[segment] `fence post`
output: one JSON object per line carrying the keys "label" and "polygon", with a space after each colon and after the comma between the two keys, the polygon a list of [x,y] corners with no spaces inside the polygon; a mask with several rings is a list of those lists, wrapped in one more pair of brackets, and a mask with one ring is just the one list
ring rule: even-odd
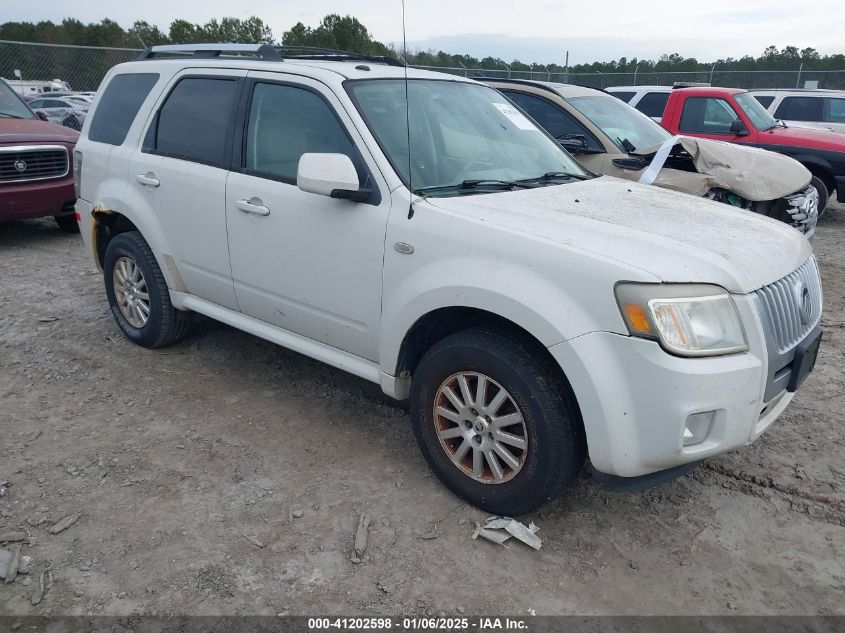
{"label": "fence post", "polygon": [[638,63],[635,68],[634,74],[633,77],[633,85],[637,86],[637,77],[639,65]]}
{"label": "fence post", "polygon": [[717,63],[713,63],[711,67],[710,74],[709,82],[712,87],[713,82],[714,72],[715,66],[716,68]]}
{"label": "fence post", "polygon": [[801,61],[798,71],[797,76],[796,85],[796,89],[800,88],[801,75],[803,68],[803,61]]}
{"label": "fence post", "polygon": [[467,68],[462,62],[458,61],[459,65],[464,69],[464,76],[467,77],[468,77],[468,70]]}

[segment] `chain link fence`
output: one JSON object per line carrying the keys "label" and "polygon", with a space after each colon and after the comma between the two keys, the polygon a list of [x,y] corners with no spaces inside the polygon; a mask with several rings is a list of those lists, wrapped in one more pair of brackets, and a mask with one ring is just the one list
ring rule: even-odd
{"label": "chain link fence", "polygon": [[[753,88],[786,88],[803,87],[806,81],[817,81],[820,88],[845,89],[845,70],[813,71],[799,67],[792,71],[746,70],[720,70],[715,66],[705,71],[607,73],[593,73],[526,71],[454,67],[414,66],[420,68],[469,77],[528,79],[569,83],[599,88],[623,85],[671,85],[676,82],[703,82],[718,86]],[[42,92],[44,87],[49,86],[54,90],[95,91],[106,73],[113,65],[136,59],[141,49],[77,46],[0,41],[0,76],[21,93]]]}

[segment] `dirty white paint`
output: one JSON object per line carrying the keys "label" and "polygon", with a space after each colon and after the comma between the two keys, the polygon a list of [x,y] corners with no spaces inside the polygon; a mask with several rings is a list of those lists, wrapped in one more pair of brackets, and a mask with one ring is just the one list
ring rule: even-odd
{"label": "dirty white paint", "polygon": [[588,181],[527,190],[428,200],[436,207],[468,215],[519,232],[539,236],[590,252],[602,254],[650,272],[666,282],[716,283],[735,293],[751,292],[792,272],[811,254],[810,246],[800,234],[786,224],[702,198],[605,176]]}

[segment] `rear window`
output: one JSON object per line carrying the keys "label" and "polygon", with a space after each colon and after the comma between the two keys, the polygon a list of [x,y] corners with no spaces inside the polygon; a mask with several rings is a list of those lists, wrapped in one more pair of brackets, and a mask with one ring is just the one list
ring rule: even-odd
{"label": "rear window", "polygon": [[626,103],[629,103],[636,93],[632,91],[609,91],[610,94]]}
{"label": "rear window", "polygon": [[93,141],[116,145],[122,144],[142,104],[159,78],[158,73],[132,73],[119,75],[112,79],[101,96],[88,132],[88,138]]}
{"label": "rear window", "polygon": [[226,157],[226,143],[230,127],[233,122],[235,98],[238,81],[233,78],[184,78],[176,85],[159,111],[154,148],[156,153],[176,158],[218,166],[222,166]]}
{"label": "rear window", "polygon": [[845,98],[830,98],[825,99],[826,105],[826,112],[825,121],[832,123],[845,123]]}
{"label": "rear window", "polygon": [[786,97],[778,107],[775,116],[777,119],[798,121],[817,122],[822,121],[822,110],[823,100],[816,97]]}
{"label": "rear window", "polygon": [[643,96],[635,106],[635,108],[650,117],[662,117],[665,107],[669,97],[669,93],[650,92]]}
{"label": "rear window", "polygon": [[752,96],[760,103],[763,107],[768,109],[774,100],[774,96],[766,96],[753,94]]}

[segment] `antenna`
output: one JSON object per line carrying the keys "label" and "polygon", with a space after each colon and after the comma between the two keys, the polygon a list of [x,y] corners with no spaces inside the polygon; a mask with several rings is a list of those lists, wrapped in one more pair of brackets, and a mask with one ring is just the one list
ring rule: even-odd
{"label": "antenna", "polygon": [[408,219],[412,219],[414,214],[413,200],[414,192],[412,181],[413,176],[412,173],[411,146],[410,115],[409,95],[408,84],[408,63],[407,46],[405,22],[405,0],[402,0],[402,24],[403,46],[404,73],[406,108],[406,122],[408,150],[408,178],[410,194],[410,198],[408,214]]}

